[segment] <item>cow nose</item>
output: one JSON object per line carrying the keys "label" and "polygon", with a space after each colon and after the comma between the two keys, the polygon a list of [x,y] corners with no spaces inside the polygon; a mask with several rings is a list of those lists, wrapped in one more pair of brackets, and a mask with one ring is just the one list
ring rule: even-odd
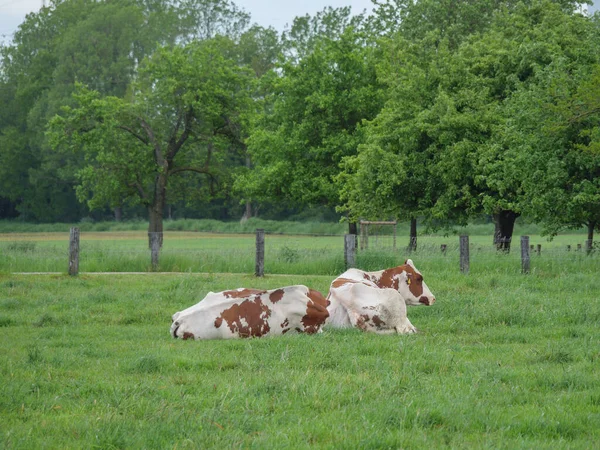
{"label": "cow nose", "polygon": [[435,302],[435,297],[431,297],[423,296],[419,299],[419,302],[425,305],[430,306]]}

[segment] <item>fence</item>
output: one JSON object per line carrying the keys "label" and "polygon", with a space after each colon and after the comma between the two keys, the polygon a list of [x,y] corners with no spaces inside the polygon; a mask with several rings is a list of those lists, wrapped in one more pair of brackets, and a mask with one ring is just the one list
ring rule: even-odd
{"label": "fence", "polygon": [[[161,249],[162,233],[151,233],[145,243],[145,264],[143,240],[136,241],[135,251],[127,241],[122,245],[114,240],[108,245],[86,241],[86,235],[80,240],[79,228],[72,228],[69,235],[68,256],[68,274],[77,275],[80,270],[80,256],[84,257],[84,270],[89,272],[182,271],[247,273],[252,271],[249,261],[253,260],[255,276],[262,277],[267,273],[326,274],[337,274],[349,267],[359,267],[370,271],[398,265],[407,257],[403,250],[384,252],[372,249],[359,250],[356,235],[334,236],[305,238],[281,235],[266,235],[265,230],[257,229],[252,242],[250,235],[241,243],[232,238],[214,239],[210,236],[193,242],[215,241],[212,247],[195,250],[190,247],[190,240],[184,241],[176,248]],[[474,266],[479,272],[484,268],[494,270],[505,268],[526,273],[543,268],[558,269],[568,261],[584,262],[595,270],[591,262],[600,260],[591,242],[542,248],[541,244],[532,244],[528,236],[521,236],[520,254],[514,245],[512,253],[496,251],[491,240],[484,244],[481,237],[475,235],[475,242],[469,240],[469,236],[460,236],[456,241],[450,240],[440,244],[441,236],[420,246],[418,251],[410,254],[420,268],[428,270],[451,266],[457,267],[464,274],[470,273]],[[6,250],[0,259],[0,270],[14,272],[21,271],[57,271],[35,265],[44,256],[34,250],[34,245],[12,244],[17,256]],[[20,265],[10,265],[10,258],[20,258],[24,260]],[[60,255],[56,255],[52,267],[60,266]],[[35,266],[34,270],[27,268],[27,260]],[[167,243],[173,244],[173,240],[168,238]],[[0,245],[0,254],[4,251]]]}

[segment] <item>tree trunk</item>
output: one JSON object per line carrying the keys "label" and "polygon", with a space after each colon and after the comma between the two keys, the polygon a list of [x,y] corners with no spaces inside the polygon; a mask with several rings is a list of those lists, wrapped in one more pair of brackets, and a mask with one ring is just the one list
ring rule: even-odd
{"label": "tree trunk", "polygon": [[592,221],[588,223],[588,230],[586,246],[586,251],[588,255],[592,252],[593,246],[594,230],[596,226],[596,222]]}
{"label": "tree trunk", "polygon": [[252,217],[252,205],[250,201],[246,201],[245,207],[245,211],[240,221],[240,223],[244,223],[245,222]]}
{"label": "tree trunk", "polygon": [[115,221],[117,222],[121,222],[123,213],[122,207],[115,207],[114,209]]}
{"label": "tree trunk", "polygon": [[498,251],[503,251],[509,254],[515,222],[520,214],[509,210],[503,210],[493,215],[493,219],[495,224],[494,243]]}
{"label": "tree trunk", "polygon": [[358,226],[356,222],[349,222],[348,225],[348,234],[352,234],[357,236],[357,237],[354,242],[355,242],[355,247],[357,250],[359,242],[358,233]]}
{"label": "tree trunk", "polygon": [[[166,192],[167,176],[164,174],[160,174],[156,176],[155,186],[155,190],[153,204],[148,208],[149,218],[149,225],[148,232],[150,238],[150,233],[160,233],[159,243],[162,249],[163,237],[162,238],[163,229],[163,221],[164,209],[166,201]],[[149,237],[149,246],[151,241]]]}
{"label": "tree trunk", "polygon": [[410,234],[409,239],[408,252],[411,253],[417,250],[417,221],[415,218],[411,218],[410,225]]}

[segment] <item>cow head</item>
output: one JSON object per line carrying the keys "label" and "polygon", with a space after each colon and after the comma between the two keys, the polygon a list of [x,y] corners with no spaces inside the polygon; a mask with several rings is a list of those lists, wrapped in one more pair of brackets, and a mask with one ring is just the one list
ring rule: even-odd
{"label": "cow head", "polygon": [[389,269],[383,272],[382,278],[389,278],[393,281],[392,286],[397,289],[404,299],[407,305],[416,306],[422,305],[431,306],[435,301],[435,297],[424,282],[422,274],[417,270],[412,260],[407,259],[404,265]]}

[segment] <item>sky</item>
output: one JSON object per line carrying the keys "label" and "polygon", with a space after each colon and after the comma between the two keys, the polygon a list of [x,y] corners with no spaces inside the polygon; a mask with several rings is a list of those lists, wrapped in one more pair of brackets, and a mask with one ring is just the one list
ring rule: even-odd
{"label": "sky", "polygon": [[[360,13],[366,9],[369,13],[372,8],[371,0],[306,0],[302,1],[286,0],[234,0],[235,4],[249,12],[253,21],[264,27],[272,26],[280,32],[284,30],[286,25],[292,23],[295,17],[308,14],[313,15],[328,6],[336,7],[351,6],[353,15]],[[42,5],[43,0],[0,0],[0,42],[6,42],[23,21],[27,13],[38,11]],[[590,8],[591,13],[600,10],[600,0],[594,0],[595,5]]]}
{"label": "sky", "polygon": [[[313,15],[328,6],[336,7],[351,6],[353,14],[358,14],[366,9],[369,13],[372,8],[371,0],[307,0],[301,1],[285,0],[234,0],[235,4],[251,14],[252,22],[265,27],[272,26],[280,32],[284,30],[286,24],[291,24],[296,16]],[[24,20],[27,13],[38,11],[42,5],[43,0],[0,0],[0,42],[6,42]]]}

